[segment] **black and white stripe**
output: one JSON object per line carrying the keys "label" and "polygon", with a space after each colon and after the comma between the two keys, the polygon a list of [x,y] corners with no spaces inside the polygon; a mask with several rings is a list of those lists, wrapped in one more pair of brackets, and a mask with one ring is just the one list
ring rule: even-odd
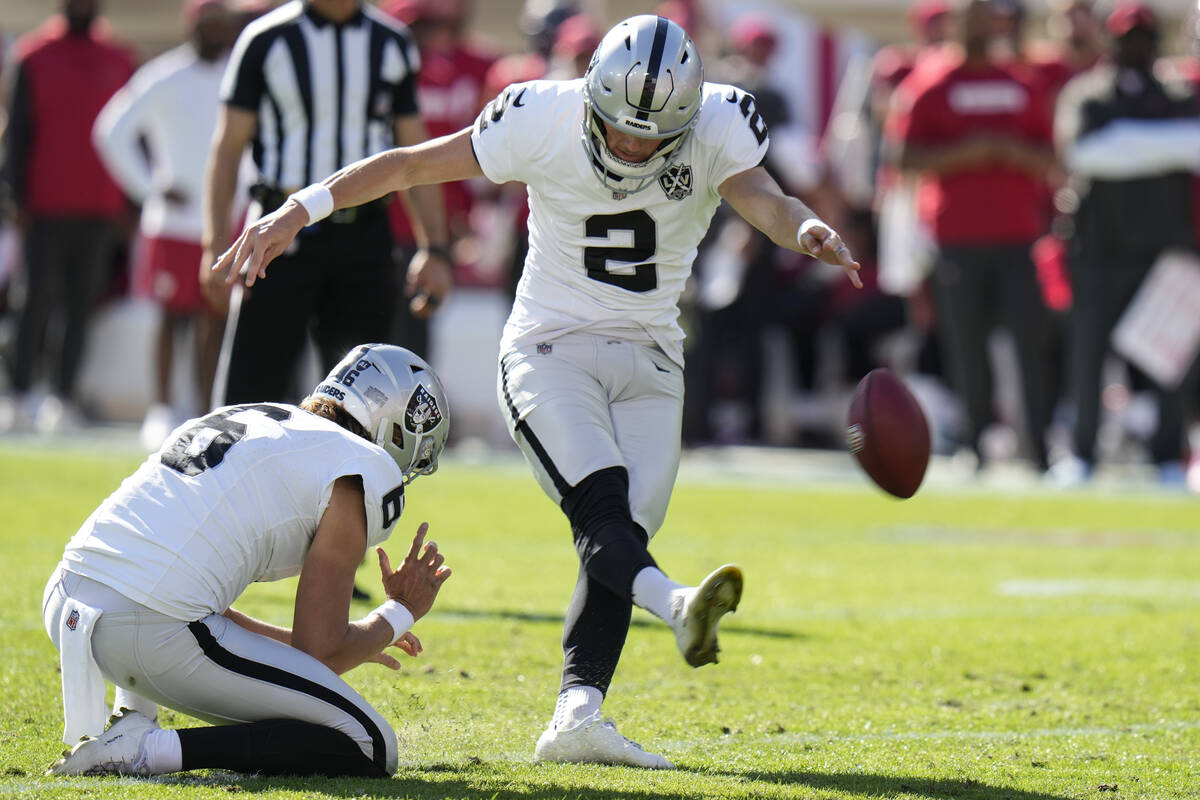
{"label": "black and white stripe", "polygon": [[192,621],[186,625],[206,657],[224,669],[254,679],[306,694],[332,706],[347,714],[362,726],[372,742],[372,762],[388,774],[388,755],[383,732],[365,711],[350,700],[326,686],[275,666],[248,659],[222,647],[208,627],[201,621]]}
{"label": "black and white stripe", "polygon": [[649,118],[649,111],[653,108],[659,73],[661,69],[669,26],[668,20],[660,16],[657,20],[649,61],[647,65],[640,101],[636,106],[640,109],[635,113],[638,119],[645,120]]}
{"label": "black and white stripe", "polygon": [[264,182],[289,191],[317,181],[348,164],[394,145],[394,118],[418,113],[415,89],[420,57],[408,31],[367,3],[346,23],[335,24],[319,16],[304,0],[293,0],[247,26],[235,46],[223,81],[222,102],[257,114],[258,126],[253,143],[253,155]]}
{"label": "black and white stripe", "polygon": [[560,497],[565,497],[573,487],[568,483],[550,457],[544,446],[531,429],[526,420],[522,419],[509,390],[509,380],[507,359],[501,359],[501,381],[503,396],[509,412],[513,419],[515,429],[526,441],[541,465],[553,483]]}

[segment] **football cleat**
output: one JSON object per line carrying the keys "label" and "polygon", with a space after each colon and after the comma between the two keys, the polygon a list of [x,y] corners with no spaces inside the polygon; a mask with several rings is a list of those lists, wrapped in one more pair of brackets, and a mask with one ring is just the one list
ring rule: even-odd
{"label": "football cleat", "polygon": [[142,744],[147,734],[158,729],[157,723],[138,712],[123,708],[110,718],[107,729],[98,737],[85,737],[47,770],[47,775],[69,776],[86,775],[149,775],[149,769],[142,752]]}
{"label": "football cleat", "polygon": [[708,663],[717,663],[717,630],[720,619],[726,613],[736,611],[742,594],[743,578],[741,571],[737,566],[730,564],[719,568],[706,577],[698,586],[680,592],[672,601],[672,618],[670,623],[675,633],[679,650],[690,666],[699,667]]}
{"label": "football cleat", "polygon": [[597,712],[570,729],[559,729],[552,722],[539,738],[535,748],[534,762],[575,763],[588,763],[629,766],[654,769],[673,769],[674,765],[661,755],[647,752],[637,743],[621,735],[611,719],[602,719]]}

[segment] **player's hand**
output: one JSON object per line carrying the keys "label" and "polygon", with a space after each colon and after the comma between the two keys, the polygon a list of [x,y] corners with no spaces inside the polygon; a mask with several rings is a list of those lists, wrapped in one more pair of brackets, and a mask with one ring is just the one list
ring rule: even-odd
{"label": "player's hand", "polygon": [[853,257],[849,248],[835,231],[824,223],[817,221],[806,228],[799,238],[800,245],[811,255],[826,263],[841,267],[855,287],[861,289],[863,285],[858,273],[862,266]]}
{"label": "player's hand", "polygon": [[308,212],[294,200],[288,200],[279,209],[247,226],[233,244],[212,266],[212,270],[229,285],[241,279],[246,287],[252,286],[257,279],[265,277],[266,267],[290,246],[295,237],[308,222]]}
{"label": "player's hand", "polygon": [[[395,642],[391,645],[398,648],[411,657],[417,657],[423,648],[418,638],[411,631],[405,633]],[[380,652],[367,661],[381,664],[392,670],[400,670],[402,665],[400,661],[393,656],[385,652]]]}
{"label": "player's hand", "polygon": [[424,543],[429,524],[421,523],[404,560],[398,569],[392,570],[390,560],[381,546],[376,548],[380,566],[382,583],[387,597],[400,603],[410,610],[415,620],[419,620],[430,610],[442,585],[451,576],[451,569],[444,565],[444,556],[439,552],[436,542]]}
{"label": "player's hand", "polygon": [[405,295],[410,298],[410,310],[417,318],[427,318],[433,315],[448,296],[453,284],[452,266],[445,258],[421,248],[413,257],[408,266],[406,280]]}

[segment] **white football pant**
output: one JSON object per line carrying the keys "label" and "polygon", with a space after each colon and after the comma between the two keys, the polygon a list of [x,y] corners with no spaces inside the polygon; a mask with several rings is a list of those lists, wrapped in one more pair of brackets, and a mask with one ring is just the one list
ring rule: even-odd
{"label": "white football pant", "polygon": [[519,347],[502,354],[498,379],[498,397],[512,436],[524,454],[541,487],[556,504],[585,477],[601,469],[622,465],[629,472],[631,517],[652,537],[662,525],[679,465],[684,382],[681,368],[656,347],[581,332],[565,335],[547,343]]}
{"label": "white football pant", "polygon": [[217,613],[191,623],[172,618],[140,605],[99,582],[59,569],[50,578],[44,601],[44,624],[56,648],[61,648],[63,606],[70,597],[102,612],[91,634],[92,653],[105,679],[145,699],[218,725],[281,719],[300,720],[336,729],[356,742],[366,755],[391,774],[397,769],[397,739],[389,723],[359,694],[322,663],[298,649],[247,630]]}

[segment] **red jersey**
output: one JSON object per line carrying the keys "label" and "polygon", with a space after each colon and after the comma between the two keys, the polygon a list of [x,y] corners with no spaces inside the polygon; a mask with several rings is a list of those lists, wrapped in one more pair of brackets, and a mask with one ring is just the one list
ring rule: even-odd
{"label": "red jersey", "polygon": [[70,35],[63,17],[57,15],[18,41],[14,49],[20,87],[10,123],[26,130],[24,153],[11,155],[21,159],[21,204],[35,217],[115,217],[125,208],[123,193],[104,168],[92,144],[92,126],[101,109],[134,72],[134,60],[130,51],[109,41],[102,33],[102,26],[94,25],[89,35]]}
{"label": "red jersey", "polygon": [[[952,145],[978,134],[1010,135],[1034,145],[1052,145],[1052,123],[1049,110],[1034,81],[1009,66],[966,67],[960,57],[944,61],[941,69],[917,70],[898,87],[894,111],[887,124],[887,136],[922,148]],[[1007,244],[1033,241],[1045,230],[1042,181],[1026,173],[999,164],[922,177],[918,198],[919,212],[941,245]]]}

